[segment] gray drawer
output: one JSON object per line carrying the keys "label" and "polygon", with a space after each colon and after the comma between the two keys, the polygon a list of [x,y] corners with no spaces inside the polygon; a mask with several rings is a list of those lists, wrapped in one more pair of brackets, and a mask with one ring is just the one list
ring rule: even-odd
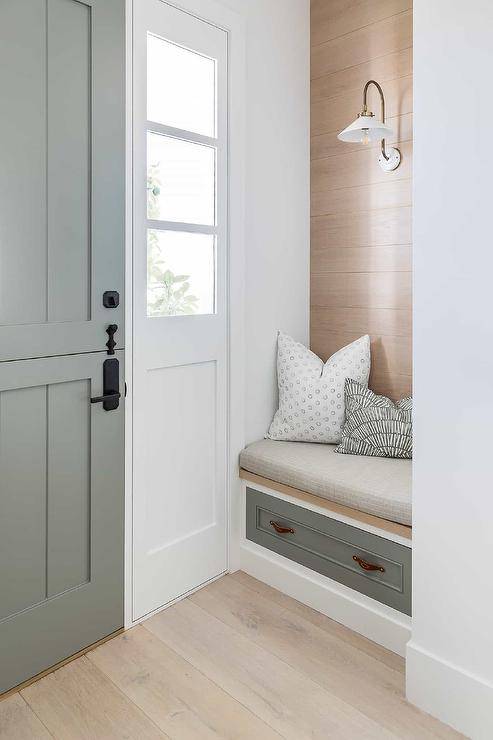
{"label": "gray drawer", "polygon": [[[410,548],[269,495],[247,488],[247,523],[246,534],[248,539],[261,545],[332,579],[407,614],[411,615],[411,552]],[[370,566],[376,566],[379,570],[369,570]]]}

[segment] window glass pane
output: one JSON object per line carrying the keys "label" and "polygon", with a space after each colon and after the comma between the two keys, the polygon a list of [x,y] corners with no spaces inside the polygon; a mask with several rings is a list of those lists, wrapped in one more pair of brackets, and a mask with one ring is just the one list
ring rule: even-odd
{"label": "window glass pane", "polygon": [[171,221],[208,225],[215,225],[215,148],[149,132],[147,138],[148,180],[148,218]]}
{"label": "window glass pane", "polygon": [[215,312],[215,237],[211,235],[148,229],[148,273],[147,316],[171,316],[191,314],[210,314]]}
{"label": "window glass pane", "polygon": [[212,137],[216,137],[216,61],[148,33],[147,40],[147,119],[162,124]]}

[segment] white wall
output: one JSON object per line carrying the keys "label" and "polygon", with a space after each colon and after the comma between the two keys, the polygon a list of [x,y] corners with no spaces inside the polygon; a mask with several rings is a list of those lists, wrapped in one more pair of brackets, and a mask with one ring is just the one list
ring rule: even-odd
{"label": "white wall", "polygon": [[276,333],[279,328],[307,344],[309,328],[309,72],[309,0],[221,0],[246,18],[246,130],[247,142],[246,165],[246,307],[246,441],[250,442],[264,435],[272,418],[277,400],[277,384],[275,375]]}
{"label": "white wall", "polygon": [[415,166],[414,179],[414,348],[415,446],[414,469],[414,577],[413,634],[408,653],[408,697],[427,711],[438,716],[474,738],[493,738],[493,263],[492,217],[493,213],[493,152],[489,135],[493,113],[492,77],[493,61],[493,4],[488,0],[414,0]]}

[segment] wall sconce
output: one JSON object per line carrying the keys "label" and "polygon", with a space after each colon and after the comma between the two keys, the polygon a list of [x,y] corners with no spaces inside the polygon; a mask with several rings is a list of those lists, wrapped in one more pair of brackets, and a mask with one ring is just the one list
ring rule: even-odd
{"label": "wall sconce", "polygon": [[[385,124],[385,102],[382,87],[375,80],[369,80],[365,85],[363,93],[363,108],[357,119],[347,127],[338,135],[338,139],[345,142],[360,143],[367,144],[373,141],[381,140],[381,152],[379,156],[378,161],[382,170],[389,172],[394,170],[399,166],[401,159],[400,151],[396,148],[390,147],[387,149],[385,145],[385,138],[392,134],[392,129]],[[367,101],[368,87],[373,84],[379,92],[381,101],[381,121],[375,118],[374,114],[368,110]]]}

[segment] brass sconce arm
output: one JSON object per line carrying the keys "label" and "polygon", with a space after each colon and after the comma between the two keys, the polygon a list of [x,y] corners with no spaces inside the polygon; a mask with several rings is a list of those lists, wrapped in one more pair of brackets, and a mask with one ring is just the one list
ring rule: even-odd
{"label": "brass sconce arm", "polygon": [[[367,99],[368,95],[368,90],[370,85],[374,85],[377,89],[379,93],[380,97],[381,105],[381,117],[382,123],[385,123],[385,103],[383,90],[379,83],[374,80],[368,80],[364,87],[363,94],[363,104],[362,115],[374,115],[368,111]],[[389,157],[386,152],[385,147],[385,140],[386,139],[382,138],[381,143],[381,152],[383,157],[388,161]]]}

